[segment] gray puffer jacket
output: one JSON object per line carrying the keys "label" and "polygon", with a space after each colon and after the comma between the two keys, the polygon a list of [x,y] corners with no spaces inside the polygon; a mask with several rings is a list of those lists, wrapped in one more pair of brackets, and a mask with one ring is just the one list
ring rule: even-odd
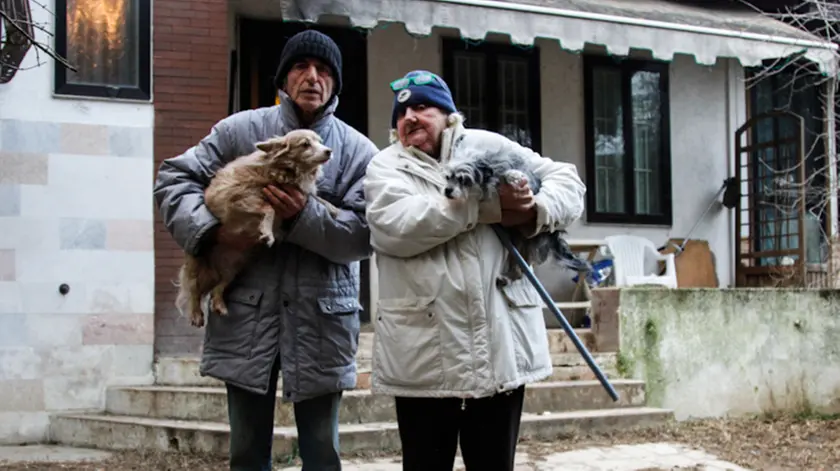
{"label": "gray puffer jacket", "polygon": [[[318,183],[319,195],[343,210],[334,221],[321,203],[311,197],[294,223],[287,237],[270,248],[262,247],[252,263],[231,284],[225,295],[230,312],[228,316],[208,315],[200,371],[202,375],[210,376],[257,393],[268,391],[271,370],[279,351],[282,368],[283,400],[294,402],[354,387],[356,382],[355,356],[358,348],[360,304],[358,300],[360,281],[359,261],[371,256],[370,233],[366,222],[362,182],[370,159],[378,150],[370,140],[333,115],[338,103],[337,97],[311,128],[317,132],[333,152]],[[276,106],[239,112],[218,122],[204,139],[181,155],[165,160],[160,167],[153,193],[165,225],[178,244],[188,253],[197,254],[210,238],[202,239],[220,224],[205,206],[203,192],[215,172],[234,157],[255,151],[255,143],[300,127],[292,106]],[[290,102],[283,94],[282,103]]]}

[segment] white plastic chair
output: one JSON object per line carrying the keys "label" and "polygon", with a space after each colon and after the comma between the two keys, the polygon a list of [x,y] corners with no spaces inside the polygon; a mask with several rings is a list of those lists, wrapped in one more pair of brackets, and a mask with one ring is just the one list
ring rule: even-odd
{"label": "white plastic chair", "polygon": [[[674,253],[664,254],[659,253],[654,244],[646,238],[629,235],[616,235],[605,238],[609,250],[613,257],[613,268],[615,275],[615,286],[630,286],[646,284],[653,284],[665,286],[671,288],[678,288]],[[666,266],[664,274],[659,276],[659,261],[664,261]]]}

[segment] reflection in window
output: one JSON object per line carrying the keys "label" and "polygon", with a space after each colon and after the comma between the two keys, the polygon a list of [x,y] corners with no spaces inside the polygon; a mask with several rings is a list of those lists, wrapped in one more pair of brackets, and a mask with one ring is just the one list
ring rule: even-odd
{"label": "reflection in window", "polygon": [[532,147],[528,116],[527,85],[528,64],[527,60],[515,57],[503,56],[499,58],[498,81],[497,93],[500,95],[499,122],[501,126],[500,133],[526,147]]}
{"label": "reflection in window", "polygon": [[661,214],[659,163],[661,137],[660,132],[660,104],[659,73],[644,71],[638,71],[632,74],[631,82],[634,155],[634,178],[636,214],[644,214],[657,215]]}
{"label": "reflection in window", "polygon": [[485,65],[485,57],[477,53],[460,51],[454,54],[455,80],[454,89],[458,91],[458,108],[462,113],[469,126],[480,128],[486,127],[485,115],[486,111],[484,92],[486,85],[484,73]]}
{"label": "reflection in window", "polygon": [[67,81],[76,84],[122,86],[138,86],[138,33],[137,16],[138,0],[67,0],[66,16],[67,26],[67,59],[76,67],[77,72],[68,71]]}
{"label": "reflection in window", "polygon": [[537,60],[538,50],[498,44],[471,45],[459,40],[444,40],[444,78],[451,88],[457,109],[465,116],[467,126],[497,132],[522,145],[539,152],[539,72]]}
{"label": "reflection in window", "polygon": [[624,201],[624,157],[623,116],[621,94],[621,75],[619,70],[599,68],[593,72],[593,85],[596,91],[593,97],[594,124],[595,134],[596,206],[598,212],[621,213],[625,212]]}
{"label": "reflection in window", "polygon": [[[799,228],[799,180],[797,174],[799,170],[797,144],[778,145],[756,152],[758,162],[744,178],[751,178],[753,182],[749,190],[753,198],[752,202],[747,198],[746,206],[754,213],[749,223],[753,227],[751,244],[752,250],[769,252],[799,248],[799,233],[804,231],[806,239],[806,262],[812,264],[826,263],[828,259],[828,245],[825,227],[827,220],[824,210],[823,189],[826,183],[823,135],[823,109],[820,76],[791,67],[757,80],[751,88],[750,116],[755,117],[771,111],[788,111],[803,118],[805,129],[802,149],[805,159],[807,194],[805,205],[805,227]],[[793,120],[787,118],[759,119],[752,137],[753,144],[766,143],[797,137],[799,130]],[[782,263],[781,257],[767,256],[758,260],[760,266],[776,266]],[[742,217],[751,218],[747,210]]]}
{"label": "reflection in window", "polygon": [[588,121],[591,131],[589,140],[588,185],[592,190],[589,204],[594,208],[588,216],[592,221],[666,224],[670,224],[670,188],[669,161],[666,131],[667,117],[662,99],[667,96],[664,77],[667,68],[659,64],[636,61],[617,62],[610,59],[587,57],[586,62],[586,102]]}

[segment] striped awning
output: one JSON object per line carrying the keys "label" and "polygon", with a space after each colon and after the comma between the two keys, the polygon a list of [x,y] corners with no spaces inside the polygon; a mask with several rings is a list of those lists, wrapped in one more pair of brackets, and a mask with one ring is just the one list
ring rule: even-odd
{"label": "striped awning", "polygon": [[818,64],[824,73],[831,73],[835,70],[837,46],[809,33],[755,11],[739,8],[705,8],[664,0],[525,0],[518,2],[491,0],[281,0],[283,18],[287,20],[317,22],[322,15],[345,16],[356,27],[373,28],[382,23],[403,23],[409,33],[420,35],[430,35],[434,26],[458,29],[464,38],[481,41],[489,33],[509,34],[513,43],[531,46],[537,37],[557,40],[563,49],[579,53],[587,44],[603,46],[612,55],[626,56],[631,49],[649,50],[654,59],[670,61],[677,54],[692,55],[699,64],[712,65],[720,58],[735,58],[744,66],[758,66],[765,60],[800,55]]}

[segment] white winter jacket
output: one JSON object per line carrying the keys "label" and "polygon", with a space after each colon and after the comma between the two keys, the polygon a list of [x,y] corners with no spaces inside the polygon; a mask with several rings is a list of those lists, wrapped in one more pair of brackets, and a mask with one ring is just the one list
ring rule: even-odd
{"label": "white winter jacket", "polygon": [[[376,315],[371,385],[372,393],[395,396],[476,398],[488,396],[547,378],[552,371],[541,297],[525,277],[501,290],[495,284],[508,254],[489,225],[502,217],[498,200],[482,203],[454,204],[443,196],[444,181],[437,161],[413,147],[407,149],[397,142],[378,153],[368,166],[365,180],[366,212],[379,275],[379,296]],[[543,185],[536,197],[537,231],[559,230],[582,215],[585,187],[573,165],[545,158],[500,135],[476,129],[465,129],[457,119],[443,133],[441,162],[449,160],[452,142],[463,132],[471,139],[479,138],[502,151],[526,154]]]}

